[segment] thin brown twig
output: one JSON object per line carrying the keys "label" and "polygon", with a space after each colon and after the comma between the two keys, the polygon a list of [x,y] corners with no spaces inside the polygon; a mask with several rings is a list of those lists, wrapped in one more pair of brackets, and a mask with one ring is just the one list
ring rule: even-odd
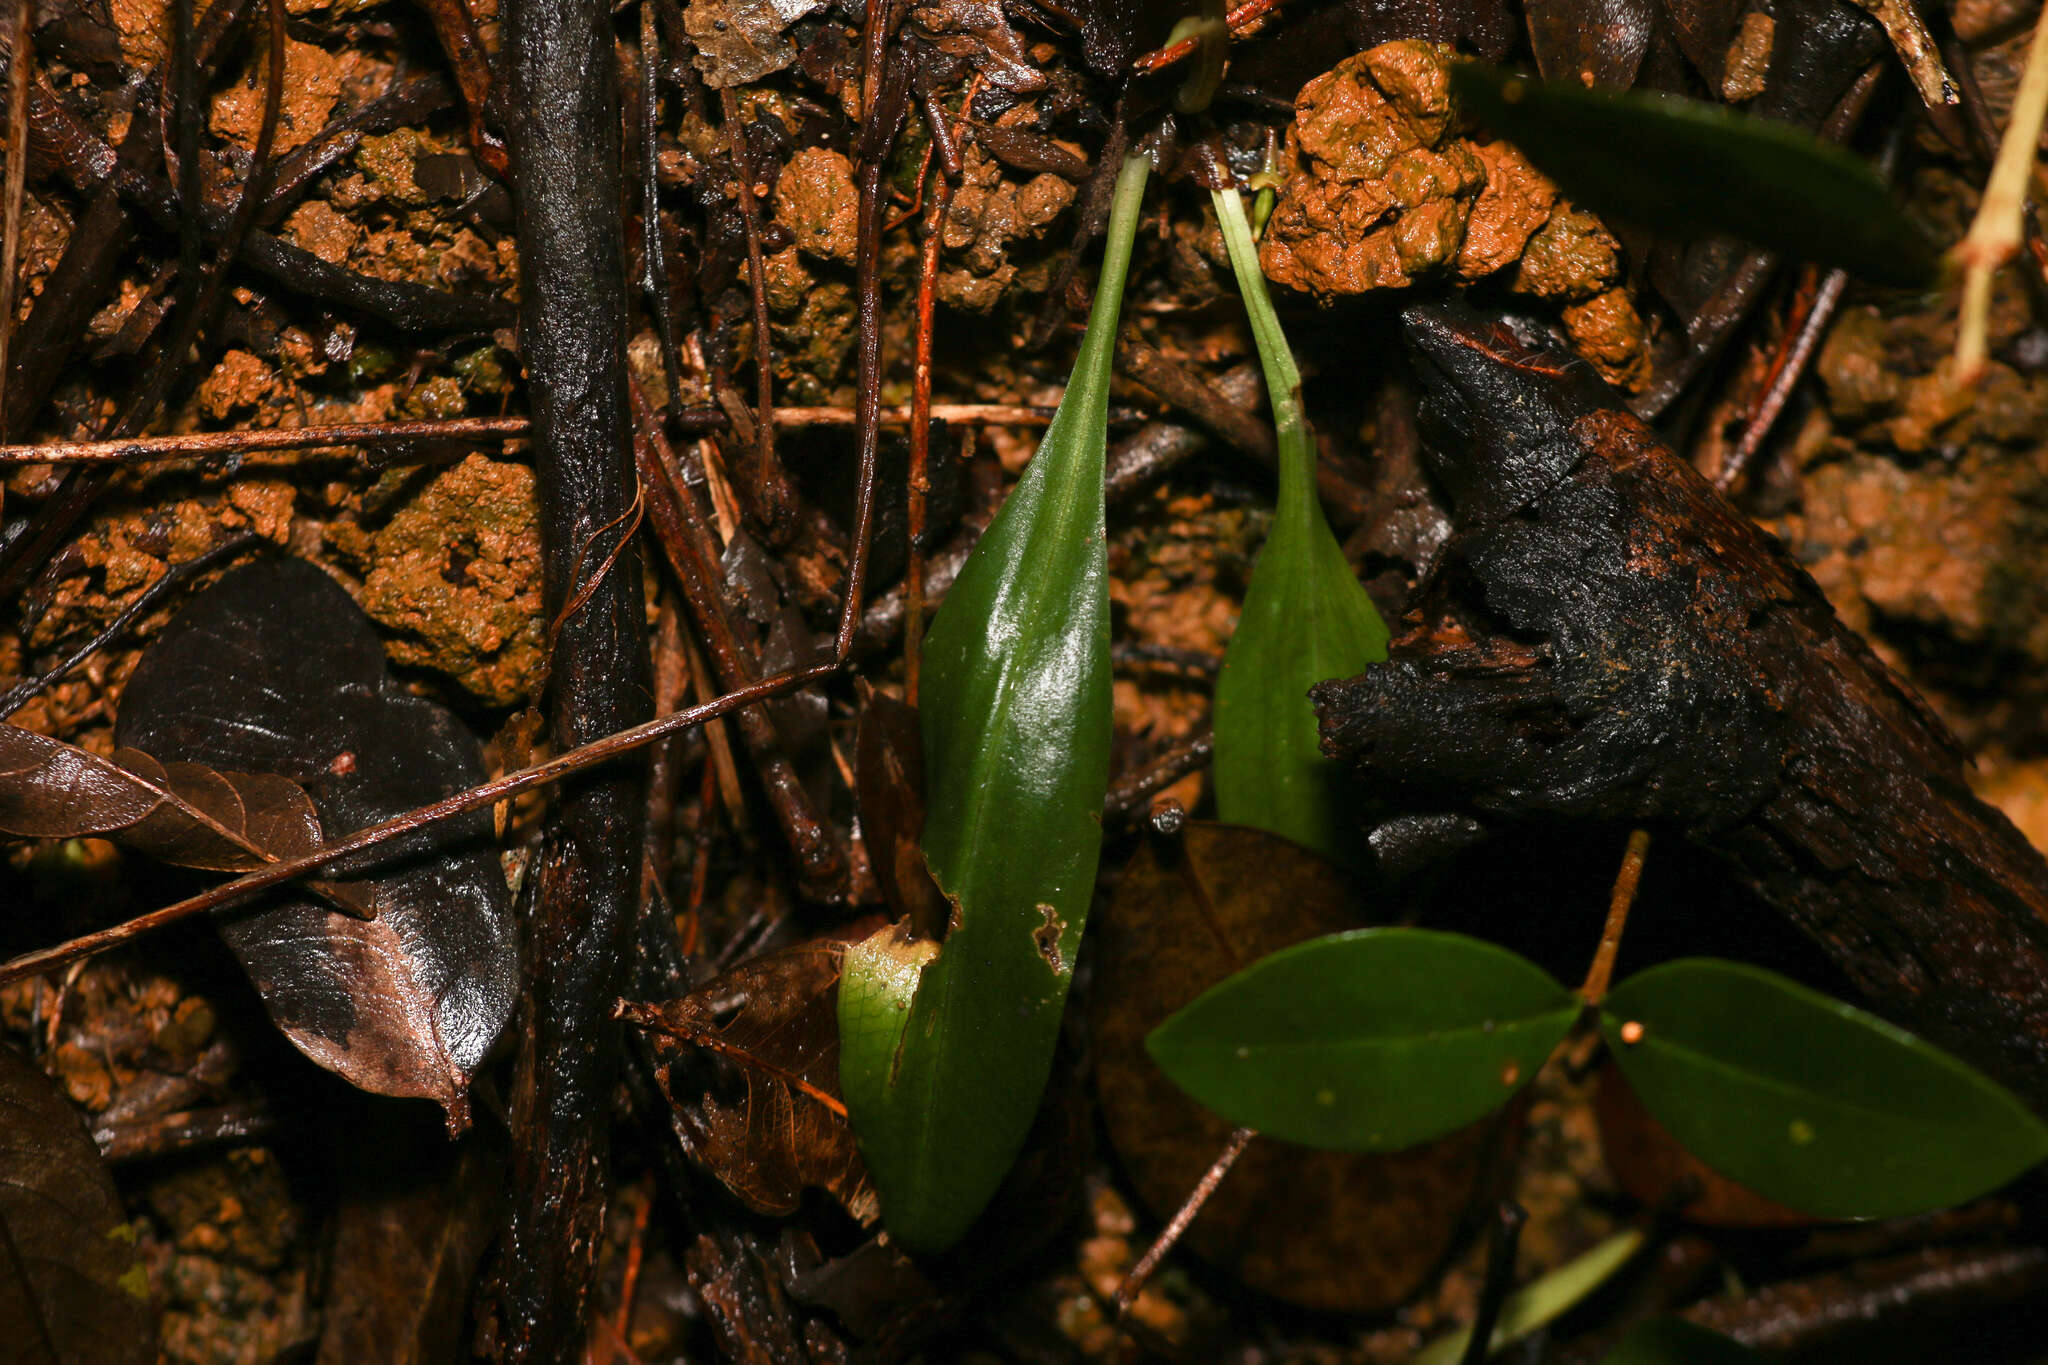
{"label": "thin brown twig", "polygon": [[779,478],[774,439],[773,360],[760,214],[753,182],[753,159],[746,140],[737,91],[728,86],[720,91],[721,109],[732,162],[747,251],[755,331],[754,366],[756,373],[756,401],[754,415],[754,439],[759,470],[752,495],[763,502],[761,513],[771,540],[784,539],[795,530],[795,517],[787,499],[778,495],[787,490]]}
{"label": "thin brown twig", "polygon": [[1788,326],[1786,340],[1772,368],[1765,391],[1756,404],[1743,433],[1715,477],[1715,489],[1725,494],[1737,484],[1769,435],[1803,376],[1822,339],[1847,288],[1848,273],[1836,268],[1825,275],[1804,308],[1803,314]]}
{"label": "thin brown twig", "polygon": [[1596,1005],[1604,998],[1611,980],[1627,919],[1635,899],[1650,844],[1650,834],[1639,827],[1630,833],[1611,896],[1609,911],[1595,957],[1580,991],[1581,998],[1588,1005]]}
{"label": "thin brown twig", "polygon": [[654,1200],[652,1189],[646,1191],[635,1213],[621,1280],[619,1308],[614,1329],[615,1345],[625,1348],[630,1355],[628,1339],[638,1280],[643,1261],[646,1236]]}
{"label": "thin brown twig", "polygon": [[931,388],[935,289],[946,216],[953,200],[954,184],[950,178],[942,178],[932,209],[921,254],[913,376],[912,418],[909,431],[910,455],[907,479],[907,536],[905,635],[905,703],[915,708],[919,697],[926,555],[925,541],[929,479]]}
{"label": "thin brown twig", "polygon": [[139,618],[150,611],[185,582],[249,548],[266,542],[258,532],[245,531],[170,569],[142,591],[95,636],[41,676],[23,680],[0,697],[0,719],[6,718],[62,679],[94,653],[126,631]]}
{"label": "thin brown twig", "polygon": [[[9,84],[5,197],[4,240],[0,240],[0,392],[4,392],[9,374],[9,345],[15,322],[20,227],[26,193],[28,107],[32,53],[32,23],[35,0],[16,0],[15,19],[9,63]],[[5,439],[6,403],[0,398],[0,439]]]}
{"label": "thin brown twig", "polygon": [[[525,416],[345,424],[55,443],[0,445],[0,466],[35,464],[114,464],[183,458],[226,457],[251,453],[358,446],[380,447],[416,441],[477,441],[525,438],[531,429]],[[946,426],[1045,426],[1057,410],[1056,405],[933,404],[929,420]],[[778,427],[853,426],[859,415],[853,407],[828,406],[785,406],[774,414]],[[670,414],[670,421],[689,431],[721,430],[730,423],[725,414],[705,405]],[[879,419],[883,426],[909,426],[916,416],[910,405],[880,408]],[[1113,411],[1112,422],[1134,420],[1138,414]]]}
{"label": "thin brown twig", "polygon": [[1114,1312],[1117,1318],[1123,1318],[1167,1254],[1172,1250],[1257,1133],[1251,1128],[1239,1127],[1233,1131],[1219,1155],[1195,1186],[1172,1219],[1118,1286],[1113,1299]]}

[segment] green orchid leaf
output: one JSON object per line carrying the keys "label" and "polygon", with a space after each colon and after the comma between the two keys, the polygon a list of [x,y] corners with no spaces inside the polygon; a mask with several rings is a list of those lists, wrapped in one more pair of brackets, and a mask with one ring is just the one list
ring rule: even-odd
{"label": "green orchid leaf", "polygon": [[1288,837],[1341,863],[1353,852],[1358,837],[1345,826],[1333,785],[1342,779],[1338,766],[1320,752],[1318,727],[1307,689],[1325,679],[1350,677],[1387,658],[1388,629],[1344,556],[1315,496],[1315,448],[1302,408],[1299,374],[1273,309],[1239,194],[1231,189],[1212,196],[1263,366],[1274,416],[1279,458],[1279,492],[1272,528],[1250,578],[1239,623],[1226,654],[1214,695],[1214,762],[1218,812],[1225,822],[1249,825]]}
{"label": "green orchid leaf", "polygon": [[1612,992],[1602,1007],[1602,1028],[1623,1072],[1643,1103],[1700,1160],[1771,1199],[1823,1217],[1892,1217],[1946,1207],[1997,1188],[2048,1155],[2048,1128],[2004,1089],[1939,1049],[1866,1013],[1753,966],[1702,958],[1667,963],[1632,977]]}
{"label": "green orchid leaf", "polygon": [[[1646,1239],[1640,1230],[1631,1229],[1612,1236],[1513,1293],[1504,1301],[1485,1354],[1490,1356],[1556,1320],[1611,1279],[1640,1249]],[[1442,1337],[1412,1357],[1409,1365],[1458,1365],[1465,1357],[1471,1334],[1469,1327]]]}
{"label": "green orchid leaf", "polygon": [[1455,66],[1450,77],[1455,98],[1493,130],[1509,138],[1568,194],[1594,211],[1682,237],[1724,233],[1801,259],[1839,266],[1876,283],[1918,288],[1933,282],[1939,258],[1927,236],[1897,208],[1885,186],[1868,166],[1844,149],[1784,123],[1731,112],[1723,107],[1668,95],[1591,90],[1571,81],[1548,82],[1474,63]]}
{"label": "green orchid leaf", "polygon": [[1634,1327],[1602,1361],[1602,1365],[1755,1365],[1763,1357],[1731,1338],[1679,1318],[1666,1317],[1643,1322]]}
{"label": "green orchid leaf", "polygon": [[1268,956],[1202,994],[1159,1027],[1146,1040],[1152,1057],[1179,1087],[1230,1122],[1308,1146],[1356,1151],[1394,1151],[1454,1131],[1490,1113],[1530,1081],[1580,1012],[1576,998],[1538,967],[1508,950],[1462,935],[1412,929],[1364,929],[1313,940]]}
{"label": "green orchid leaf", "polygon": [[962,1235],[998,1187],[1026,1136],[1044,1087],[1096,874],[1112,727],[1104,493],[1108,399],[1117,322],[1148,163],[1134,156],[1121,168],[1095,302],[1070,385],[1037,453],[947,595],[925,644],[922,720],[928,787],[923,847],[931,873],[952,906],[951,926],[935,957],[907,969],[903,951],[849,952],[840,995],[842,1089],[891,1234],[914,1251],[940,1251]]}

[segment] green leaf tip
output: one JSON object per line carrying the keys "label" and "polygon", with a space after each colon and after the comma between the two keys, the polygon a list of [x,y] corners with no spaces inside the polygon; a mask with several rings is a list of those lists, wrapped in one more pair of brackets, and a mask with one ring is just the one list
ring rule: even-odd
{"label": "green leaf tip", "polygon": [[1214,763],[1219,817],[1281,834],[1342,863],[1353,858],[1356,839],[1344,829],[1339,768],[1321,753],[1316,718],[1306,693],[1315,682],[1352,676],[1387,657],[1388,629],[1346,560],[1323,514],[1315,489],[1316,452],[1301,402],[1301,380],[1269,296],[1239,194],[1230,189],[1211,194],[1263,366],[1275,422],[1279,460],[1279,493],[1271,531],[1256,561],[1239,620],[1216,684],[1214,703]]}
{"label": "green leaf tip", "polygon": [[2048,1156],[2048,1127],[2007,1091],[1941,1050],[1860,1010],[1756,967],[1697,957],[1667,963],[1633,976],[1611,993],[1602,1009],[1602,1028],[1626,1078],[1646,1106],[1697,1158],[1770,1199],[1824,1217],[1865,1218],[1902,1216],[1950,1206],[1993,1190]]}
{"label": "green leaf tip", "polygon": [[1529,1082],[1578,1017],[1577,999],[1542,969],[1506,949],[1462,935],[1415,929],[1366,929],[1316,939],[1268,956],[1199,996],[1149,1035],[1147,1050],[1177,1085],[1230,1122],[1303,1145],[1354,1151],[1395,1151],[1452,1132],[1491,1113]]}
{"label": "green leaf tip", "polygon": [[1803,259],[1844,268],[1875,283],[1921,289],[1935,281],[1940,261],[1929,237],[1901,212],[1877,174],[1851,153],[1791,125],[1676,96],[1591,90],[1570,81],[1544,81],[1478,63],[1460,63],[1451,70],[1452,93],[1459,104],[1513,143],[1574,199],[1597,212],[1685,238],[1720,232]]}
{"label": "green leaf tip", "polygon": [[[1615,1234],[1507,1296],[1484,1354],[1489,1356],[1556,1320],[1614,1276],[1642,1248],[1646,1237],[1636,1228]],[[1438,1339],[1412,1358],[1409,1365],[1456,1365],[1465,1359],[1471,1333],[1468,1327]]]}
{"label": "green leaf tip", "polygon": [[914,970],[850,952],[840,998],[842,1089],[892,1237],[915,1252],[942,1251],[964,1234],[997,1189],[1025,1140],[1046,1081],[1097,870],[1112,730],[1104,486],[1108,400],[1118,316],[1149,164],[1132,156],[1119,174],[1096,297],[1069,387],[1034,457],[948,594],[925,643],[921,717],[929,786],[923,848],[932,876],[954,905],[951,928],[935,955]]}

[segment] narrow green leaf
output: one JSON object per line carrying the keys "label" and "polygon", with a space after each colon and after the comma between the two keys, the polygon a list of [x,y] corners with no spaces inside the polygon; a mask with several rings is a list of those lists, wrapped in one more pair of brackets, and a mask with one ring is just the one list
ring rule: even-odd
{"label": "narrow green leaf", "polygon": [[1635,1326],[1602,1361],[1602,1365],[1751,1365],[1762,1360],[1760,1355],[1729,1337],[1679,1318],[1666,1317],[1647,1321]]}
{"label": "narrow green leaf", "polygon": [[932,874],[953,905],[953,923],[936,957],[914,973],[877,955],[849,953],[841,985],[842,1089],[891,1234],[916,1251],[943,1250],[965,1231],[997,1188],[1025,1138],[1044,1087],[1096,873],[1112,726],[1104,496],[1107,408],[1117,321],[1148,166],[1143,157],[1127,159],[1117,182],[1103,267],[1088,327],[1069,387],[1036,455],[951,589],[926,641],[922,714],[929,810],[922,843]]}
{"label": "narrow green leaf", "polygon": [[1902,214],[1873,170],[1849,152],[1784,123],[1735,113],[1716,105],[1666,95],[1590,90],[1570,81],[1546,82],[1473,62],[1453,67],[1451,89],[1461,104],[1515,144],[1572,197],[1595,211],[1679,236],[1725,233],[1806,260],[1842,267],[1878,283],[1924,288],[1936,277],[1937,255],[1927,236]]}
{"label": "narrow green leaf", "polygon": [[1462,935],[1412,929],[1366,929],[1316,939],[1268,956],[1196,998],[1147,1037],[1147,1050],[1177,1085],[1229,1121],[1307,1146],[1357,1151],[1395,1151],[1455,1130],[1490,1113],[1531,1080],[1578,1014],[1578,1000],[1540,968],[1506,949]]}
{"label": "narrow green leaf", "polygon": [[1625,1075],[1646,1106],[1703,1162],[1772,1199],[1823,1217],[1891,1217],[1941,1208],[1987,1193],[2048,1156],[2048,1128],[2004,1089],[1933,1046],[1864,1012],[1758,968],[1701,957],[1668,963],[1634,976],[1611,993],[1602,1009],[1602,1027]]}
{"label": "narrow green leaf", "polygon": [[[1490,1356],[1557,1319],[1604,1284],[1632,1258],[1645,1242],[1642,1231],[1631,1229],[1612,1236],[1508,1296],[1504,1302],[1485,1354]],[[1438,1339],[1413,1357],[1409,1365],[1455,1365],[1463,1359],[1471,1335],[1469,1327]]]}
{"label": "narrow green leaf", "polygon": [[1341,863],[1351,854],[1357,834],[1347,836],[1332,784],[1341,779],[1337,766],[1320,752],[1317,722],[1306,692],[1315,682],[1352,676],[1387,657],[1388,630],[1347,561],[1323,514],[1315,489],[1315,450],[1301,402],[1299,375],[1271,302],[1239,194],[1229,189],[1211,195],[1265,372],[1276,429],[1279,460],[1279,493],[1272,527],[1249,582],[1242,612],[1216,684],[1214,702],[1214,762],[1219,816],[1227,822],[1251,825],[1295,840]]}

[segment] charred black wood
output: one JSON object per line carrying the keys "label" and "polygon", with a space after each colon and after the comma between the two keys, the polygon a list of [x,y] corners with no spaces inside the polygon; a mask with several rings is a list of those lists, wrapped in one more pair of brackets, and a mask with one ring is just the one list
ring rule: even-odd
{"label": "charred black wood", "polygon": [[1581,363],[1502,323],[1450,306],[1414,306],[1404,318],[1423,383],[1422,425],[1430,471],[1450,498],[1457,531],[1383,665],[1314,689],[1326,751],[1354,763],[1405,814],[1369,834],[1382,865],[1411,860],[1425,836],[1458,839],[1517,820],[1609,822],[1665,829],[1722,856],[1736,876],[1826,950],[1876,1009],[1983,1067],[2041,1110],[2048,1106],[2048,865],[2006,818],[1970,793],[1956,743],[1923,703],[1838,619],[1818,588],[1778,542],[1737,512]]}
{"label": "charred black wood", "polygon": [[[544,603],[552,638],[548,698],[551,736],[559,752],[648,719],[651,695],[641,571],[633,537],[634,469],[623,361],[627,310],[621,182],[623,152],[610,7],[604,0],[519,0],[506,9],[505,63],[521,277],[521,337],[533,423],[542,530]],[[578,1361],[608,1191],[607,1146],[620,1046],[611,1016],[638,907],[644,804],[641,763],[603,768],[564,786],[544,837],[528,934],[520,1052],[511,1099],[514,1152],[499,1275],[498,1342],[506,1360],[525,1362]]]}

